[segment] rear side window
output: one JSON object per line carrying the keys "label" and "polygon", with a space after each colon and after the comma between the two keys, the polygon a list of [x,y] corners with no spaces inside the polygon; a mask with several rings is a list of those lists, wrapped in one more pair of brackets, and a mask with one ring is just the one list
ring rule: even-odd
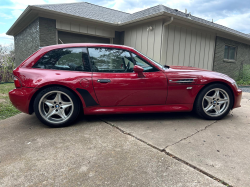
{"label": "rear side window", "polygon": [[57,49],[50,51],[47,53],[40,59],[37,62],[33,67],[33,68],[50,69],[62,70],[79,71],[91,71],[89,63],[87,49],[85,48],[64,48],[62,49]]}

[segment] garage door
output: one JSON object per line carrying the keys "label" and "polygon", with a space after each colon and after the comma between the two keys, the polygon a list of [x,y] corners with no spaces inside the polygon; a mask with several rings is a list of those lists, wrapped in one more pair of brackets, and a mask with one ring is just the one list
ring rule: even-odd
{"label": "garage door", "polygon": [[61,44],[61,40],[64,43],[110,43],[110,39],[108,38],[97,37],[93,36],[78,34],[66,32],[58,31],[58,44]]}

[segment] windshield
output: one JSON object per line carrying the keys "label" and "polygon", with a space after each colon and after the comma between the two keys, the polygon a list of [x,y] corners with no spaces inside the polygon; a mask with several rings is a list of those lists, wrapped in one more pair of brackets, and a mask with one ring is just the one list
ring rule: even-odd
{"label": "windshield", "polygon": [[139,51],[135,49],[135,51],[136,51],[151,61],[157,66],[161,68],[162,69],[164,69],[164,66],[160,64],[152,59],[143,54]]}

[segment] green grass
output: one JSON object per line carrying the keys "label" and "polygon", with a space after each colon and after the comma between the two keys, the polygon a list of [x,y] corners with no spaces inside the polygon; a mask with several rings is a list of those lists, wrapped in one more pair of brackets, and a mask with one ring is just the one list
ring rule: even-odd
{"label": "green grass", "polygon": [[8,92],[13,89],[15,88],[14,83],[7,83],[5,84],[0,84],[0,120],[2,120],[15,115],[19,113],[21,112],[14,107],[9,99]]}

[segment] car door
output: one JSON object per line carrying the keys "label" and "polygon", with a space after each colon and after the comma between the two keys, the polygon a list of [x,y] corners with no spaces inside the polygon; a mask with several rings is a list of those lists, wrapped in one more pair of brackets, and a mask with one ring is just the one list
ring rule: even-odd
{"label": "car door", "polygon": [[[88,48],[93,71],[92,78],[93,85],[96,96],[100,105],[103,106],[131,106],[154,105],[164,105],[166,101],[167,95],[167,80],[165,74],[159,70],[155,67],[151,65],[140,57],[134,54],[138,61],[135,61],[129,52],[121,49],[109,48]],[[140,76],[132,70],[136,62],[146,70],[143,73],[143,77]]]}

